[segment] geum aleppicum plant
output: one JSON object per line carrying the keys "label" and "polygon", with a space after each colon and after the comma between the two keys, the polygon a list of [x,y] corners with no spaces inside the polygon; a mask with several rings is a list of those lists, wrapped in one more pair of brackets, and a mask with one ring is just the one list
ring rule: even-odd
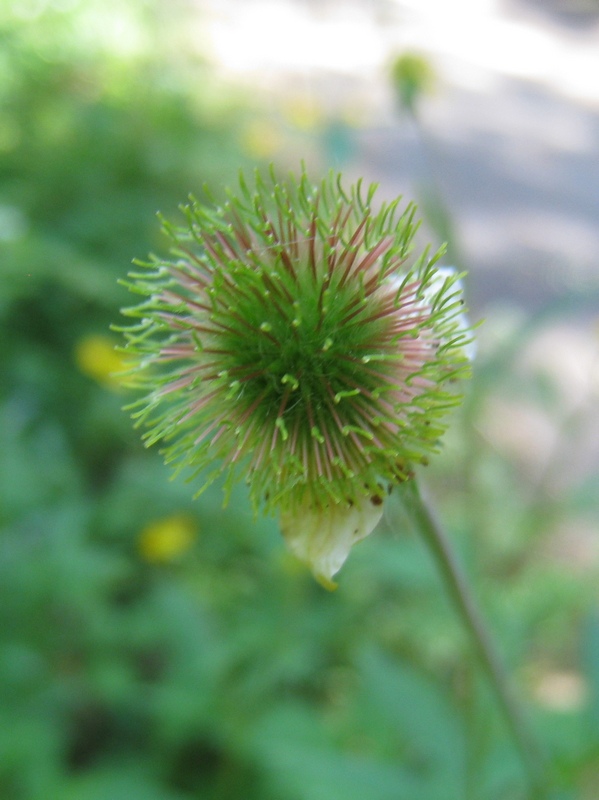
{"label": "geum aleppicum plant", "polygon": [[154,258],[126,284],[146,300],[123,313],[140,321],[126,330],[131,384],[145,393],[134,411],[139,425],[147,426],[146,445],[163,442],[166,461],[202,474],[202,488],[224,473],[226,492],[238,478],[246,481],[255,510],[279,512],[281,530],[291,550],[311,567],[318,580],[329,589],[354,543],[371,533],[381,518],[385,495],[393,485],[410,479],[416,464],[425,463],[445,429],[445,413],[459,401],[455,381],[468,373],[467,345],[471,336],[463,321],[463,303],[458,275],[436,267],[443,251],[411,255],[417,226],[413,204],[400,208],[401,199],[373,208],[374,185],[364,195],[359,184],[346,191],[335,174],[313,185],[303,171],[299,179],[256,178],[253,188],[240,179],[240,191],[221,204],[203,205],[195,200],[183,208],[185,225],[163,224],[173,243],[170,260]]}
{"label": "geum aleppicum plant", "polygon": [[468,374],[472,334],[465,320],[459,274],[437,264],[443,252],[412,254],[417,225],[413,204],[401,209],[400,199],[373,208],[374,185],[363,196],[360,183],[347,192],[333,173],[315,186],[303,171],[299,179],[264,181],[258,174],[251,189],[241,177],[239,194],[228,193],[226,202],[205,206],[194,200],[183,208],[185,225],[163,224],[173,243],[170,259],[152,258],[141,273],[132,273],[128,286],[146,299],[124,313],[139,320],[125,330],[130,383],[144,394],[134,406],[137,424],[147,426],[146,445],[163,442],[166,460],[201,476],[200,491],[221,475],[227,495],[237,479],[246,480],[255,511],[278,512],[284,537],[292,551],[310,566],[318,580],[328,589],[354,543],[368,535],[379,522],[386,494],[397,484],[409,519],[429,548],[502,707],[529,774],[532,798],[546,797],[545,767],[449,540],[420,494],[414,469],[438,449],[448,410],[460,401],[456,381]]}

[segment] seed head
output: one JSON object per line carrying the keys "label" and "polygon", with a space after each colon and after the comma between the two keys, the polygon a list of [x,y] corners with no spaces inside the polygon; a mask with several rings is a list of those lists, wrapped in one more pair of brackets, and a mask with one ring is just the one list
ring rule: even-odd
{"label": "seed head", "polygon": [[417,224],[413,204],[400,208],[401,198],[373,210],[374,185],[364,194],[360,182],[346,193],[339,177],[332,174],[314,186],[303,171],[298,180],[256,179],[251,189],[241,177],[239,191],[220,205],[202,205],[194,199],[184,209],[185,225],[163,224],[173,243],[170,259],[152,258],[141,273],[131,273],[130,289],[145,296],[144,302],[123,312],[139,321],[126,330],[126,351],[132,360],[131,383],[145,394],[134,407],[138,425],[146,426],[145,443],[163,442],[165,459],[201,477],[200,491],[222,474],[227,492],[238,478],[247,481],[254,508],[280,512],[282,530],[292,550],[308,563],[326,586],[346,558],[352,543],[367,535],[379,521],[387,487],[411,477],[413,468],[437,448],[447,410],[459,401],[453,383],[469,371],[465,351],[470,336],[462,321],[463,303],[457,276],[439,270],[436,264],[443,252],[411,256]]}

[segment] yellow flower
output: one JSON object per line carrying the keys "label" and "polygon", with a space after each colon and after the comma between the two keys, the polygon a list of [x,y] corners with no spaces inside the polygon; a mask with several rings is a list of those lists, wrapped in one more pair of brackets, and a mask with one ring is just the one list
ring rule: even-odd
{"label": "yellow flower", "polygon": [[114,342],[107,336],[92,334],[81,338],[76,346],[74,355],[76,364],[82,373],[108,388],[117,389],[120,383],[116,373],[123,371],[125,366],[123,357],[116,351]]}
{"label": "yellow flower", "polygon": [[281,148],[283,142],[281,134],[272,121],[262,120],[256,119],[249,123],[242,132],[241,137],[241,143],[242,147],[247,154],[253,158],[260,159],[272,158]]}
{"label": "yellow flower", "polygon": [[323,121],[324,117],[323,111],[316,102],[311,98],[306,96],[304,97],[295,97],[285,104],[282,110],[289,123],[299,130],[307,131],[311,131],[319,127]]}
{"label": "yellow flower", "polygon": [[150,522],[140,533],[138,541],[138,547],[140,554],[145,561],[153,563],[165,563],[175,560],[191,547],[197,535],[197,528],[192,518],[184,514],[176,514]]}

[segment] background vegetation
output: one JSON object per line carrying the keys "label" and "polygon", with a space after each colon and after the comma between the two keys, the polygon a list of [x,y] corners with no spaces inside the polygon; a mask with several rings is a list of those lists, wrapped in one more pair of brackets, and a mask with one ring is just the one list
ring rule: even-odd
{"label": "background vegetation", "polygon": [[[262,155],[254,126],[257,110],[219,81],[190,45],[193,33],[182,6],[91,1],[2,4],[0,10],[0,316],[2,327],[0,405],[0,797],[6,800],[251,800],[515,800],[526,797],[521,766],[424,549],[394,506],[381,530],[354,550],[335,594],[327,594],[285,550],[274,520],[253,520],[241,490],[224,512],[218,488],[193,503],[191,487],[169,478],[158,452],[144,450],[122,407],[127,398],[108,375],[118,365],[109,328],[129,299],[117,284],[133,258],[164,247],[154,211],[174,216],[177,204],[206,181],[216,194]],[[597,613],[597,478],[587,443],[596,431],[597,331],[588,325],[573,329],[560,309],[528,319],[513,313],[490,316],[481,332],[474,380],[443,453],[422,477],[460,551],[552,764],[555,799],[597,798],[599,779],[599,617]],[[309,147],[331,148],[330,129]]]}

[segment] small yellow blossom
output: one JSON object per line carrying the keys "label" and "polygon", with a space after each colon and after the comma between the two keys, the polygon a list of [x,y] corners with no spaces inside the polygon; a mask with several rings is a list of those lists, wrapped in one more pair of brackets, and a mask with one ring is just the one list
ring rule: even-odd
{"label": "small yellow blossom", "polygon": [[284,105],[282,110],[285,117],[289,123],[299,130],[307,131],[311,131],[317,128],[322,124],[324,117],[323,111],[313,98],[300,96],[292,98]]}
{"label": "small yellow blossom", "polygon": [[243,130],[241,134],[241,144],[245,152],[253,158],[270,158],[278,152],[281,148],[283,143],[281,133],[272,121],[262,120],[254,120],[247,125]]}
{"label": "small yellow blossom", "polygon": [[176,514],[150,522],[141,532],[138,539],[138,547],[140,554],[145,561],[152,563],[166,563],[174,560],[190,549],[197,535],[197,527],[190,516],[183,514]]}
{"label": "small yellow blossom", "polygon": [[116,351],[114,342],[109,337],[92,333],[80,339],[76,346],[74,355],[77,366],[82,373],[109,388],[115,389],[119,388],[120,383],[116,373],[123,371],[125,366],[123,357]]}

